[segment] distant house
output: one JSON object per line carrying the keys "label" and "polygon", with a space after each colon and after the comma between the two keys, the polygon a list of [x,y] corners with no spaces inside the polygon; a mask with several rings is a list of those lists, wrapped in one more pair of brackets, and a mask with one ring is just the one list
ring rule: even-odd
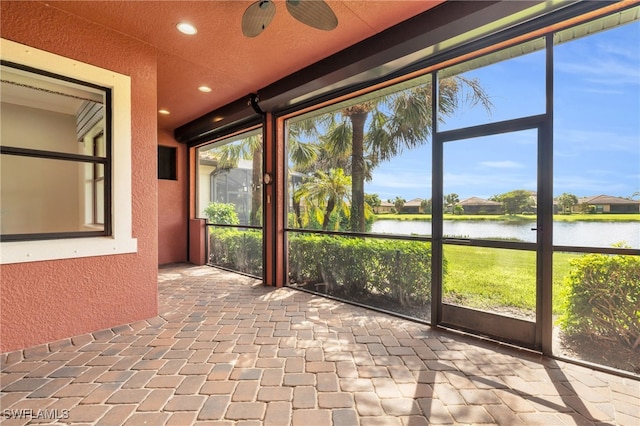
{"label": "distant house", "polygon": [[420,198],[416,198],[405,202],[405,203],[402,209],[402,213],[422,213],[423,211],[421,205],[421,204],[423,200]]}
{"label": "distant house", "polygon": [[240,159],[236,167],[230,168],[222,168],[218,167],[218,162],[216,158],[205,152],[200,159],[198,182],[199,188],[199,204],[203,210],[199,213],[200,217],[206,217],[204,210],[211,202],[222,203],[230,203],[234,204],[240,223],[244,225],[249,224],[249,217],[251,210],[251,198],[252,164],[249,160]]}
{"label": "distant house", "polygon": [[572,207],[572,212],[579,212],[583,211],[583,206],[586,205],[594,207],[596,213],[636,213],[640,212],[640,201],[632,200],[614,196],[606,195],[599,195],[595,196],[578,198],[578,204]]}
{"label": "distant house", "polygon": [[461,201],[457,205],[463,207],[465,214],[499,214],[503,211],[501,202],[487,200],[477,197],[471,197]]}
{"label": "distant house", "polygon": [[374,213],[379,214],[392,213],[395,208],[394,204],[386,201],[382,201],[379,206],[375,207],[374,208]]}

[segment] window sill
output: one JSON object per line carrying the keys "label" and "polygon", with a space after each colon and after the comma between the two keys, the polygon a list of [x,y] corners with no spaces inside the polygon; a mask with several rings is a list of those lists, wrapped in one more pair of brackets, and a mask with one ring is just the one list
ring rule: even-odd
{"label": "window sill", "polygon": [[0,264],[9,264],[53,260],[69,259],[85,257],[115,255],[137,252],[137,239],[127,238],[95,237],[97,238],[77,238],[61,240],[51,240],[4,242],[0,244]]}

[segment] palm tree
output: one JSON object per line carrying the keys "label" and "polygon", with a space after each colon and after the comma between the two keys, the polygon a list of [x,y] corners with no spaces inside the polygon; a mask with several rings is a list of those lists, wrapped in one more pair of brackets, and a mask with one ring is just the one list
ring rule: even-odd
{"label": "palm tree", "polygon": [[562,213],[569,213],[570,215],[573,206],[578,204],[578,198],[574,194],[568,193],[564,193],[556,198],[557,203],[562,209]]}
{"label": "palm tree", "polygon": [[251,204],[251,210],[249,220],[251,225],[260,225],[261,221],[260,213],[260,209],[262,205],[262,192],[261,188],[262,172],[262,151],[263,147],[262,138],[262,134],[254,134],[243,139],[238,142],[224,145],[217,149],[219,156],[217,165],[221,168],[236,168],[240,159],[248,160],[252,160]]}
{"label": "palm tree", "polygon": [[393,202],[397,213],[400,214],[406,202],[406,201],[404,198],[397,196]]}
{"label": "palm tree", "polygon": [[533,202],[531,198],[531,192],[526,190],[515,190],[499,195],[498,201],[502,203],[504,210],[507,214],[512,215],[518,214],[531,209]]}
{"label": "palm tree", "polygon": [[451,211],[453,214],[456,204],[460,202],[459,195],[456,193],[451,193],[444,196],[444,201],[445,207],[451,206]]}
{"label": "palm tree", "polygon": [[[330,220],[331,214],[335,211],[341,212],[345,217],[349,216],[349,204],[351,197],[351,176],[345,175],[343,170],[339,168],[329,170],[329,172],[318,171],[298,189],[294,197],[305,201],[308,206],[316,215],[318,222],[322,224],[322,229],[327,230]],[[336,220],[336,229],[339,225],[339,220]]]}
{"label": "palm tree", "polygon": [[430,199],[423,199],[421,202],[421,208],[423,213],[427,214],[431,214],[432,212],[432,200]]}
{"label": "palm tree", "polygon": [[[328,129],[322,141],[331,155],[340,159],[349,154],[352,179],[350,229],[355,232],[365,232],[365,205],[364,183],[373,168],[381,161],[388,160],[401,153],[405,149],[410,149],[426,143],[432,128],[431,93],[431,82],[345,107],[335,112],[315,118],[316,124],[324,125]],[[477,81],[455,76],[440,81],[439,101],[439,121],[450,115],[463,103],[467,102],[472,105],[481,104],[488,110],[491,106],[488,96]],[[465,90],[470,88],[470,94]]]}

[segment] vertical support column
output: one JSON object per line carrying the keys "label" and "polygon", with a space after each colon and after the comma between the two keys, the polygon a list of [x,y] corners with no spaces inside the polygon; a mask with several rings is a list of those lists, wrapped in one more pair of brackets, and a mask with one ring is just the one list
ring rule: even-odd
{"label": "vertical support column", "polygon": [[190,263],[191,261],[192,251],[191,244],[192,233],[191,228],[192,226],[191,221],[197,217],[195,205],[195,200],[197,195],[196,191],[197,191],[196,181],[197,177],[197,148],[189,146],[187,147],[186,166],[187,170],[186,175],[187,177],[185,185],[186,185],[187,199],[185,199],[187,215],[187,234],[186,257]]}
{"label": "vertical support column", "polygon": [[263,241],[264,281],[265,285],[280,287],[285,284],[285,251],[286,253],[284,224],[286,187],[285,165],[285,152],[283,136],[283,122],[275,118],[272,113],[267,113],[264,128],[264,141],[263,170],[269,182],[264,184],[264,226]]}
{"label": "vertical support column", "polygon": [[538,146],[538,224],[538,236],[540,240],[538,244],[537,279],[537,320],[541,350],[546,355],[551,355],[553,350],[553,327],[552,308],[553,296],[552,292],[553,270],[553,108],[553,88],[554,84],[553,73],[553,34],[548,34],[546,38],[546,113],[545,122],[540,131]]}
{"label": "vertical support column", "polygon": [[204,219],[190,219],[189,224],[189,262],[196,265],[206,265],[206,245],[206,225]]}
{"label": "vertical support column", "polygon": [[438,105],[439,91],[437,77],[437,72],[432,72],[432,79],[431,108],[432,120],[432,255],[431,322],[432,326],[436,326],[440,323],[442,316],[442,297],[443,275],[443,144],[441,140],[438,136],[437,124],[438,120]]}

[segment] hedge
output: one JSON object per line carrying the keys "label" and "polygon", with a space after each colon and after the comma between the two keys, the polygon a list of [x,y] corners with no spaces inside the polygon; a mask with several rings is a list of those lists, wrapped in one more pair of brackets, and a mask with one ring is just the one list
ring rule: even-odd
{"label": "hedge", "polygon": [[213,265],[219,266],[260,277],[262,276],[262,265],[263,261],[262,248],[262,232],[257,230],[246,230],[240,231],[233,228],[217,228],[213,227],[210,231],[209,240],[209,263]]}
{"label": "hedge", "polygon": [[289,277],[291,281],[300,284],[325,282],[330,293],[340,292],[353,296],[369,293],[382,294],[402,304],[410,302],[424,303],[430,301],[431,285],[431,244],[426,242],[412,241],[401,241],[321,235],[291,235],[289,239]]}

